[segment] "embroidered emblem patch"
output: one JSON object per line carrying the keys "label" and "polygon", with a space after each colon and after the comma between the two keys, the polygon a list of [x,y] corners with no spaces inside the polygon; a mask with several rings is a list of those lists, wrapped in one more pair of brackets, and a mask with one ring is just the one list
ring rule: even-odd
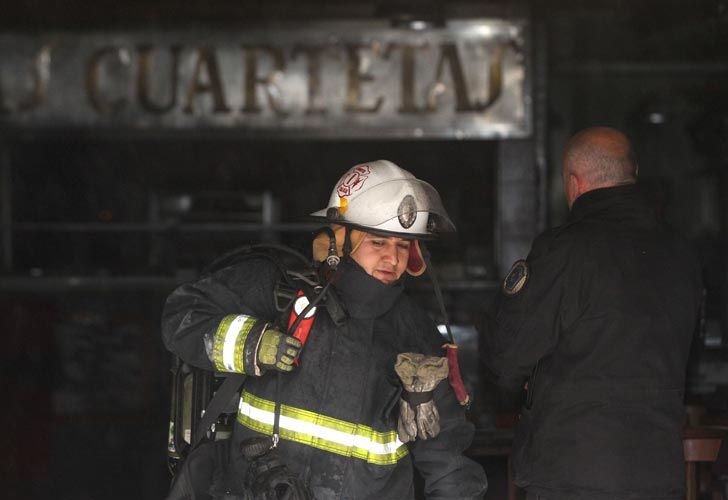
{"label": "embroidered emblem patch", "polygon": [[514,295],[520,292],[528,280],[529,272],[528,266],[525,260],[518,260],[513,265],[507,276],[504,279],[502,285],[503,292],[507,295]]}

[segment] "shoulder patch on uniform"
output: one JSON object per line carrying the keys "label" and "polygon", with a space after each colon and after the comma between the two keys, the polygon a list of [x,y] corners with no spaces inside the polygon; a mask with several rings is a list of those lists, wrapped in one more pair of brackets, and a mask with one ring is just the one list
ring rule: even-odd
{"label": "shoulder patch on uniform", "polygon": [[527,282],[529,275],[529,270],[527,262],[524,260],[518,260],[513,265],[507,276],[503,279],[502,288],[503,292],[507,295],[514,295],[520,292]]}

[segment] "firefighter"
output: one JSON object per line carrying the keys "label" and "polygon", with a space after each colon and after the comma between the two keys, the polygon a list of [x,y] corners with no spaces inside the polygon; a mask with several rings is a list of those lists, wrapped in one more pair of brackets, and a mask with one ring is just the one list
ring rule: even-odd
{"label": "firefighter", "polygon": [[488,483],[481,466],[462,455],[473,438],[473,429],[447,380],[447,363],[442,353],[443,340],[427,313],[404,293],[405,275],[421,275],[426,266],[418,240],[455,230],[434,188],[388,160],[380,160],[351,167],[336,183],[327,207],[311,215],[326,225],[313,241],[313,254],[320,283],[307,283],[314,293],[292,309],[289,319],[301,315],[291,336],[274,302],[283,272],[270,259],[252,258],[180,287],[169,296],[163,314],[163,336],[167,348],[190,364],[213,371],[245,373],[227,468],[211,488],[212,498],[279,498],[274,491],[291,490],[289,498],[344,499],[414,499],[414,469],[424,479],[424,493],[427,499],[482,499]]}
{"label": "firefighter", "polygon": [[537,237],[526,260],[516,262],[504,280],[494,309],[485,326],[483,360],[503,386],[519,387],[527,380],[527,395],[515,431],[512,458],[516,484],[526,489],[529,500],[685,499],[681,430],[685,416],[683,404],[686,364],[697,321],[702,292],[699,265],[688,243],[656,220],[655,213],[637,189],[637,168],[628,139],[620,132],[603,126],[583,130],[570,140],[564,153],[562,176],[570,213],[566,223]]}

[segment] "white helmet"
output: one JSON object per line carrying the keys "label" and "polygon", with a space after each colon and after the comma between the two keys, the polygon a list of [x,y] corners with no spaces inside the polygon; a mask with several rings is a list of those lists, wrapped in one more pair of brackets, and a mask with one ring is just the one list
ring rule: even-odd
{"label": "white helmet", "polygon": [[418,179],[411,173],[386,160],[378,160],[357,165],[348,170],[339,180],[333,190],[327,207],[310,215],[331,223],[349,225],[368,231],[380,232],[410,238],[431,238],[440,233],[456,231],[443,206],[437,191],[428,183]]}

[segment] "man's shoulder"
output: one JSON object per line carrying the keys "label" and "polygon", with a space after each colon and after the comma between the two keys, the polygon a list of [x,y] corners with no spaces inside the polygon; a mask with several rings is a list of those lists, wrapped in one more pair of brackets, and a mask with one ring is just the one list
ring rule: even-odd
{"label": "man's shoulder", "polygon": [[577,222],[567,222],[567,223],[547,229],[535,238],[531,248],[530,256],[533,257],[549,253],[566,251],[575,244],[587,238],[588,233],[588,229]]}

